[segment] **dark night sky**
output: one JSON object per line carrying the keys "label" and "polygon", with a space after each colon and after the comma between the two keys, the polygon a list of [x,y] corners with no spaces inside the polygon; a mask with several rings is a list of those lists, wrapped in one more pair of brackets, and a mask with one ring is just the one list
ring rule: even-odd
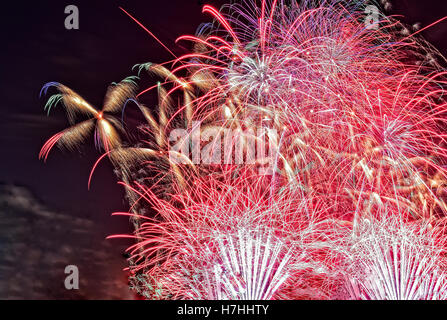
{"label": "dark night sky", "polygon": [[[107,250],[107,255],[116,262],[106,270],[94,271],[88,265],[84,268],[89,277],[100,278],[100,282],[115,282],[119,269],[126,265],[121,255],[125,243],[117,241],[111,245],[100,242],[109,234],[130,232],[129,223],[125,219],[109,217],[112,212],[125,210],[122,188],[117,184],[110,165],[104,162],[95,174],[91,190],[87,191],[87,181],[91,167],[99,154],[91,147],[82,148],[83,154],[71,154],[53,150],[46,165],[38,160],[38,152],[46,139],[67,126],[64,114],[59,107],[47,118],[43,110],[45,100],[38,97],[42,85],[50,81],[58,81],[72,88],[94,105],[100,106],[107,86],[132,74],[131,67],[136,63],[165,61],[168,57],[165,51],[139,27],[117,8],[122,6],[136,17],[168,46],[178,53],[184,52],[173,43],[181,34],[193,34],[200,23],[210,21],[210,17],[201,14],[201,7],[205,2],[219,7],[224,1],[171,0],[85,1],[53,1],[32,2],[18,1],[2,2],[0,33],[2,38],[0,92],[2,113],[0,143],[2,150],[0,178],[0,226],[0,254],[8,246],[20,251],[21,246],[12,246],[11,242],[23,243],[32,242],[41,257],[48,250],[67,247],[72,254],[59,253],[67,259],[54,264],[47,263],[47,273],[41,271],[38,276],[53,283],[42,284],[24,294],[0,289],[0,298],[20,297],[29,298],[98,298],[91,280],[78,295],[68,295],[54,286],[58,274],[63,282],[63,270],[50,270],[56,266],[75,264],[86,265],[85,248],[97,246],[98,250]],[[447,0],[394,0],[392,13],[405,16],[404,20],[412,24],[418,22],[425,26],[447,15]],[[20,275],[24,257],[9,258],[0,256],[0,287],[7,287],[2,284],[2,263],[10,273],[16,270],[19,279],[31,281],[38,275],[30,273],[44,263],[31,260],[28,273]],[[447,56],[447,20],[424,32],[424,36]],[[80,11],[80,30],[65,30],[64,25],[64,7],[70,4],[77,5]],[[10,233],[22,239],[10,237],[5,240],[1,236],[16,228],[13,223],[30,222],[30,217],[20,218],[24,210],[34,210],[33,225],[27,227],[32,237],[24,237],[22,232]],[[17,203],[13,198],[28,197],[28,209]],[[45,222],[58,224],[59,232],[48,231]],[[81,226],[89,232],[74,233],[73,229]],[[54,244],[42,243],[49,236]],[[59,217],[53,220],[51,214],[39,214],[50,212]],[[105,293],[104,298],[120,297]],[[8,218],[6,212],[18,219]]]}

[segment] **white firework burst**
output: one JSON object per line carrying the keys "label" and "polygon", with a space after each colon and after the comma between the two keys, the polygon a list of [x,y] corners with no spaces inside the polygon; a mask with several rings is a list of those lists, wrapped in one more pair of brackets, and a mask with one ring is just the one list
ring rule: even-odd
{"label": "white firework burst", "polygon": [[[196,299],[219,300],[270,300],[281,285],[289,278],[292,266],[293,256],[292,249],[289,245],[270,234],[272,233],[242,228],[233,233],[223,234],[215,234],[214,240],[211,245],[202,247],[203,253],[185,256],[199,256],[203,258],[201,262],[192,262],[186,263],[187,267],[182,270],[187,273],[190,298]],[[189,263],[196,263],[194,275],[189,275]]]}
{"label": "white firework burst", "polygon": [[447,300],[447,280],[445,269],[444,246],[439,243],[439,239],[429,225],[417,225],[403,222],[398,219],[385,219],[381,221],[376,220],[372,221],[365,220],[351,236],[347,243],[348,266],[346,274],[346,287],[350,298],[366,300]]}

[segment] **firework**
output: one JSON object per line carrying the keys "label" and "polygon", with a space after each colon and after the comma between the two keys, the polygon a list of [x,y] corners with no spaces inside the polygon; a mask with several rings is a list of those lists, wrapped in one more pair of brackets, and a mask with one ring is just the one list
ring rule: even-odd
{"label": "firework", "polygon": [[447,291],[445,248],[444,238],[431,226],[425,223],[420,224],[406,223],[394,217],[381,220],[363,220],[361,224],[345,241],[347,256],[347,267],[345,271],[347,291],[352,299],[381,300],[445,300]]}
{"label": "firework", "polygon": [[[132,77],[110,87],[102,111],[98,111],[77,94],[63,85],[50,82],[43,91],[55,86],[60,92],[49,99],[46,108],[62,103],[72,124],[80,114],[91,117],[52,137],[42,148],[41,157],[46,159],[54,145],[76,148],[95,129],[95,143],[106,153],[99,159],[110,158],[126,188],[132,213],[119,213],[135,219],[135,234],[113,236],[135,238],[135,245],[129,248],[132,287],[147,298],[166,299],[445,299],[444,235],[441,226],[447,210],[445,199],[447,157],[445,128],[447,116],[445,59],[429,44],[396,20],[381,14],[372,26],[367,26],[367,4],[360,1],[339,0],[290,2],[283,0],[263,0],[258,7],[255,1],[245,1],[223,7],[220,11],[206,4],[203,11],[213,16],[215,21],[200,28],[195,36],[181,36],[178,41],[192,42],[193,52],[162,64],[148,63],[134,66],[139,76],[144,70],[160,81],[135,95],[137,77]],[[125,132],[125,126],[115,114],[123,115],[130,104],[136,105],[145,121],[141,128],[138,142]],[[156,92],[159,106],[150,109],[141,102],[143,96]]]}
{"label": "firework", "polygon": [[[131,260],[137,263],[129,269],[137,279],[141,272],[157,280],[161,298],[206,299],[234,299],[257,300],[269,299],[279,295],[292,299],[296,291],[292,293],[280,290],[284,283],[292,282],[295,287],[297,280],[302,288],[300,295],[308,294],[314,284],[303,276],[318,275],[333,272],[324,266],[322,257],[331,247],[331,243],[323,230],[327,222],[318,218],[326,211],[322,206],[318,207],[310,200],[301,198],[299,194],[281,192],[272,196],[265,192],[262,180],[254,185],[245,183],[248,177],[241,176],[236,180],[219,181],[214,179],[196,180],[193,191],[185,193],[177,192],[175,204],[159,199],[149,190],[143,187],[139,192],[144,201],[150,201],[160,216],[153,218],[146,218],[137,232],[139,240],[137,244],[129,249]],[[150,296],[149,292],[144,292],[144,296]],[[117,215],[129,215],[124,212]],[[320,292],[320,297],[326,293]]]}
{"label": "firework", "polygon": [[[69,121],[73,126],[53,136],[43,147],[39,157],[46,160],[51,149],[56,145],[73,149],[83,142],[94,130],[95,144],[99,149],[103,149],[107,152],[121,145],[121,140],[117,131],[122,129],[121,125],[111,114],[115,113],[121,109],[126,101],[134,96],[136,88],[133,76],[124,80],[120,83],[111,85],[107,91],[102,110],[100,112],[75,92],[67,87],[59,83],[51,82],[45,85],[40,94],[46,94],[51,87],[55,87],[60,93],[51,96],[48,101],[45,107],[49,114],[52,108],[61,103],[66,110]],[[76,117],[83,114],[91,118],[74,125]]]}

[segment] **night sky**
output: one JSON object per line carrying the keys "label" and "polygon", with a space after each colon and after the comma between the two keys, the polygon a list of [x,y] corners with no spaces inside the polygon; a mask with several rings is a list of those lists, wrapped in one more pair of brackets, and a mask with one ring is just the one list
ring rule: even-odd
{"label": "night sky", "polygon": [[[135,74],[131,69],[134,64],[148,62],[163,62],[170,58],[165,50],[120,10],[120,6],[135,16],[177,54],[185,53],[185,49],[175,45],[175,39],[182,34],[194,34],[200,23],[210,21],[210,16],[201,14],[201,6],[206,3],[217,7],[226,2],[221,0],[199,1],[195,0],[59,1],[7,1],[2,3],[0,30],[2,38],[0,92],[2,113],[0,143],[2,150],[0,177],[0,299],[17,298],[72,298],[93,299],[134,298],[126,289],[125,274],[120,271],[126,264],[122,254],[126,245],[124,241],[104,241],[109,234],[132,232],[128,220],[109,216],[112,212],[126,210],[122,188],[118,185],[110,164],[104,162],[96,171],[91,189],[87,191],[87,181],[92,166],[99,155],[92,143],[83,148],[80,154],[53,150],[46,164],[38,160],[38,152],[48,138],[68,125],[61,107],[57,107],[48,118],[43,110],[45,99],[39,99],[39,91],[46,82],[55,81],[62,83],[75,90],[93,105],[100,107],[108,85]],[[394,0],[391,13],[403,16],[403,20],[410,24],[421,23],[422,28],[447,15],[447,0]],[[422,33],[443,53],[447,56],[447,20]],[[74,264],[80,267],[81,289],[76,292],[69,292],[63,288],[64,266]],[[64,8],[71,4],[78,6],[80,13],[80,30],[66,30]]]}

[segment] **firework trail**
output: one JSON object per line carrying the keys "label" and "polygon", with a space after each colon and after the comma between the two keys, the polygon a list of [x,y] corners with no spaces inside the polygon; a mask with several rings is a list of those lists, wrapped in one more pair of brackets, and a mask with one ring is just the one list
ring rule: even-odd
{"label": "firework trail", "polygon": [[[148,63],[134,66],[139,76],[145,71],[160,81],[136,94],[136,76],[109,87],[102,111],[98,111],[73,91],[57,83],[46,84],[43,93],[55,86],[59,93],[50,97],[46,106],[48,111],[58,103],[63,105],[73,126],[52,137],[43,147],[40,156],[46,160],[53,146],[76,148],[95,128],[95,143],[105,153],[97,162],[109,157],[126,189],[132,213],[119,213],[134,219],[135,235],[114,235],[135,239],[135,245],[128,249],[132,288],[148,299],[445,299],[444,237],[447,155],[445,130],[447,113],[445,60],[437,50],[401,23],[379,12],[372,24],[367,25],[370,2],[344,0],[302,1],[264,0],[259,3],[247,1],[224,6],[220,11],[206,4],[202,10],[214,18],[214,22],[202,25],[195,36],[182,36],[177,40],[192,43],[192,52],[162,64]],[[141,138],[136,140],[127,133],[123,115],[131,104],[136,106],[145,122],[140,128]],[[142,103],[144,96],[152,93],[158,96],[158,106],[152,109]],[[89,120],[74,125],[77,114],[91,116]]]}
{"label": "firework trail", "polygon": [[[150,202],[160,216],[154,219],[146,217],[137,233],[142,239],[128,251],[136,265],[130,267],[134,274],[142,270],[149,270],[146,275],[156,279],[163,289],[159,294],[164,298],[203,299],[266,299],[278,294],[278,287],[289,280],[300,281],[302,296],[314,286],[304,275],[317,275],[333,272],[324,268],[322,257],[330,248],[330,242],[323,228],[331,222],[318,218],[324,214],[325,209],[321,204],[317,212],[314,201],[288,191],[280,192],[272,197],[264,189],[262,181],[254,185],[246,182],[253,177],[241,176],[236,180],[219,181],[213,178],[196,180],[193,190],[185,193],[176,192],[175,203],[162,200],[142,185],[139,192],[145,200]],[[129,216],[128,212],[116,214]],[[149,288],[140,288],[143,292]],[[145,291],[144,296],[151,295]],[[281,292],[284,296],[290,293]],[[111,238],[123,237],[118,235]]]}

